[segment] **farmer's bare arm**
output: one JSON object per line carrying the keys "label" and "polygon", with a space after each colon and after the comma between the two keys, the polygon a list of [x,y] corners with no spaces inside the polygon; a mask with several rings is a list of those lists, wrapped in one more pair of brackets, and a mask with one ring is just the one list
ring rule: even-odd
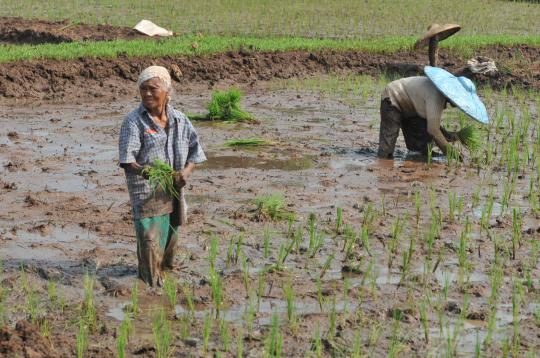
{"label": "farmer's bare arm", "polygon": [[187,179],[192,173],[196,165],[195,163],[189,162],[187,164],[182,171],[184,178],[186,178]]}

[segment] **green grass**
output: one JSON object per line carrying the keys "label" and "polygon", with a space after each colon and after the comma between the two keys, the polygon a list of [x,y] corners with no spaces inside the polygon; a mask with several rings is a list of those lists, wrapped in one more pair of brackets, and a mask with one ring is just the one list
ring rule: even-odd
{"label": "green grass", "polygon": [[[317,51],[328,49],[343,51],[352,50],[373,53],[390,53],[408,49],[414,44],[416,38],[411,36],[401,37],[387,37],[375,39],[322,39],[295,37],[269,37],[265,38],[234,36],[207,36],[200,38],[196,36],[183,36],[157,41],[148,39],[132,40],[96,41],[34,45],[0,45],[0,63],[37,59],[52,59],[65,60],[83,57],[94,57],[115,58],[121,55],[131,57],[158,57],[180,55],[205,55],[224,52],[241,48],[253,51],[290,51],[294,50]],[[510,46],[520,44],[527,44],[531,46],[540,46],[540,35],[479,35],[477,36],[456,36],[442,43],[441,48],[450,48],[468,57],[477,48],[489,45],[498,44]],[[191,46],[193,42],[197,42],[198,48],[194,50]]]}
{"label": "green grass", "polygon": [[163,0],[152,2],[140,0],[91,0],[61,0],[39,1],[1,0],[0,16],[38,17],[52,19],[69,19],[75,22],[108,24],[132,27],[141,19],[148,19],[181,34],[192,34],[198,32],[209,34],[269,36],[327,37],[334,38],[360,38],[390,36],[419,36],[431,22],[462,24],[463,28],[460,33],[469,35],[488,34],[540,34],[540,27],[534,26],[540,17],[540,7],[535,3],[488,0],[458,0],[450,2],[443,0],[366,0],[361,2],[354,0],[327,1],[321,0],[301,0],[297,1],[277,0],[210,0],[206,1],[186,0],[181,1]]}

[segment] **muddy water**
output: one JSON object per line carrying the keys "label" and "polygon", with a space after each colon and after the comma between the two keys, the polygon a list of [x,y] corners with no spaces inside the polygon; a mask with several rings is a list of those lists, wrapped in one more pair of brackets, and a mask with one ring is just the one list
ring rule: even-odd
{"label": "muddy water", "polygon": [[[216,266],[222,277],[224,298],[221,316],[236,328],[243,324],[250,304],[245,291],[241,261],[227,263],[227,246],[242,237],[241,250],[247,259],[250,292],[258,291],[258,280],[264,272],[263,292],[254,323],[264,335],[275,313],[286,327],[288,306],[282,288],[290,280],[295,290],[295,311],[300,329],[286,334],[283,345],[287,356],[303,356],[310,349],[316,326],[327,329],[334,295],[335,311],[340,318],[340,335],[351,343],[356,332],[361,334],[364,351],[383,357],[390,347],[393,322],[388,310],[413,308],[429,291],[434,301],[441,299],[444,286],[449,285],[448,300],[463,304],[465,291],[474,310],[486,311],[489,302],[493,244],[478,227],[490,183],[473,168],[464,166],[457,172],[446,167],[443,157],[436,157],[430,167],[421,156],[407,152],[400,136],[395,161],[376,159],[378,127],[372,123],[379,117],[376,97],[361,108],[335,98],[284,91],[273,93],[256,90],[244,99],[244,106],[255,114],[260,124],[195,123],[209,160],[196,170],[188,186],[187,198],[190,209],[190,224],[182,229],[174,277],[193,292],[196,307],[191,336],[200,338],[203,318],[212,312],[212,296],[208,281],[208,247],[211,233],[221,238]],[[134,99],[111,104],[79,105],[50,105],[39,107],[2,107],[0,118],[10,118],[10,126],[0,127],[0,202],[0,254],[6,268],[13,270],[22,264],[55,269],[69,278],[64,288],[73,297],[82,297],[82,275],[89,270],[97,275],[96,292],[99,318],[114,329],[125,316],[125,306],[129,304],[129,291],[136,279],[136,247],[123,173],[117,167],[117,138],[122,116],[138,104]],[[415,312],[399,325],[400,342],[407,342],[406,356],[443,355],[448,331],[439,332],[437,312],[431,311],[428,320],[434,343],[424,344],[422,326]],[[379,213],[372,226],[369,254],[359,243],[355,246],[353,259],[344,257],[344,234],[335,232],[337,207],[343,208],[343,225],[350,225],[357,234],[368,205]],[[140,286],[139,299],[143,314],[135,322],[134,346],[152,346],[151,323],[157,309],[166,302],[165,293]],[[287,212],[296,214],[290,236],[287,222],[258,221],[253,198],[272,193],[283,193]],[[512,335],[511,278],[521,275],[509,264],[505,268],[496,319],[499,330],[494,337],[500,342]],[[466,320],[458,342],[458,353],[465,356],[474,351],[477,333],[481,342],[487,333],[487,321]],[[431,201],[444,217],[429,270],[424,269],[425,242],[433,212]],[[462,276],[458,262],[459,239],[465,216],[473,222],[468,249],[469,274]],[[207,96],[180,94],[174,97],[179,109],[189,113],[200,113]],[[225,147],[226,140],[258,136],[277,144],[273,146],[250,149]],[[312,212],[317,216],[316,229],[323,235],[321,248],[312,258],[309,254],[307,219]],[[396,219],[409,217],[391,266],[388,261],[389,242]],[[287,245],[302,225],[302,240],[285,259],[282,270],[267,271],[278,260],[281,245]],[[466,198],[458,223],[447,221],[449,191]],[[500,206],[494,205],[491,219],[495,234],[506,239],[512,223],[500,215]],[[532,322],[538,297],[524,292],[520,322]],[[402,253],[408,249],[410,237],[416,237],[413,263],[405,280],[402,274]],[[115,338],[111,334],[94,338],[94,348],[115,347]],[[413,223],[415,191],[421,194],[421,215],[418,230]],[[170,317],[186,315],[188,309],[181,289],[178,302]],[[378,343],[372,348],[367,339],[379,322],[383,328]],[[259,356],[265,339],[245,343],[254,356]],[[527,349],[537,347],[539,340],[522,328]],[[450,333],[458,322],[457,314],[443,311]],[[481,203],[473,208],[470,198],[481,183]],[[527,186],[520,182],[514,205],[525,205],[520,196]],[[265,228],[270,234],[268,257],[263,256]],[[527,258],[531,247],[524,243],[519,257]],[[528,215],[523,224],[535,228],[536,219]],[[319,279],[323,301],[323,311],[317,300]],[[180,342],[178,348],[205,355]],[[532,267],[532,281],[538,282],[538,268]],[[220,350],[219,338],[213,336],[211,345]],[[500,353],[499,344],[485,354]],[[358,268],[356,273],[344,272],[350,266]]]}

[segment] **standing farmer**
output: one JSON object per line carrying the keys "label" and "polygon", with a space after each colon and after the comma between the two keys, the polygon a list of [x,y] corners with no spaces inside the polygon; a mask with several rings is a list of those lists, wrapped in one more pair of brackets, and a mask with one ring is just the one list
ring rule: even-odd
{"label": "standing farmer", "polygon": [[[443,69],[427,66],[423,69],[427,77],[419,76],[404,78],[389,83],[382,92],[380,112],[381,118],[378,155],[381,158],[392,158],[400,128],[403,133],[407,149],[427,154],[429,142],[434,141],[438,148],[446,155],[451,146],[448,142],[455,142],[458,138],[455,132],[447,132],[441,125],[442,113],[448,103],[459,108],[465,113],[481,123],[486,124],[489,120],[485,107],[477,95],[475,85],[467,77],[456,77]],[[460,154],[460,160],[464,157]]]}
{"label": "standing farmer", "polygon": [[[166,68],[159,66],[150,66],[141,72],[137,83],[142,101],[140,105],[125,117],[121,127],[119,141],[119,165],[124,168],[131,204],[137,241],[138,275],[148,286],[162,285],[161,271],[172,268],[179,226],[186,222],[186,206],[183,189],[196,164],[206,160],[195,129],[184,114],[174,109],[170,104],[171,78]],[[167,163],[174,169],[174,185],[179,194],[177,199],[158,187],[154,192],[150,186],[144,171],[155,159]]]}

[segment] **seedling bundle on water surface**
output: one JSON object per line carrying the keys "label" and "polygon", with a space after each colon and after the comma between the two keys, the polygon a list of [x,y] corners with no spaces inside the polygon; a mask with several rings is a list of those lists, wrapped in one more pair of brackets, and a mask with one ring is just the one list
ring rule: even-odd
{"label": "seedling bundle on water surface", "polygon": [[195,120],[218,120],[231,122],[246,121],[254,121],[254,116],[240,108],[240,100],[242,95],[241,91],[235,88],[233,88],[227,91],[213,91],[211,100],[207,106],[208,113],[205,115],[194,115],[190,116],[190,119]]}
{"label": "seedling bundle on water surface", "polygon": [[230,147],[247,146],[258,146],[269,145],[273,145],[274,143],[261,138],[255,137],[251,138],[241,139],[234,139],[228,140],[225,144],[225,145]]}
{"label": "seedling bundle on water surface", "polygon": [[150,167],[143,169],[143,175],[148,175],[149,184],[151,188],[155,192],[159,188],[176,198],[180,195],[174,186],[173,177],[174,171],[172,167],[168,164],[158,159],[153,161]]}

